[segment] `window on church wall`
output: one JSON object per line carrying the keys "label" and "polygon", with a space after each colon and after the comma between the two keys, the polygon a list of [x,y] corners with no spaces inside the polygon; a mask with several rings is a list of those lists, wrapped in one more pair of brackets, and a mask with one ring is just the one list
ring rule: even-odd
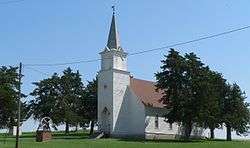
{"label": "window on church wall", "polygon": [[173,127],[172,123],[169,123],[169,129],[172,130],[173,128]]}
{"label": "window on church wall", "polygon": [[155,120],[155,129],[159,129],[159,119],[158,115],[156,115]]}

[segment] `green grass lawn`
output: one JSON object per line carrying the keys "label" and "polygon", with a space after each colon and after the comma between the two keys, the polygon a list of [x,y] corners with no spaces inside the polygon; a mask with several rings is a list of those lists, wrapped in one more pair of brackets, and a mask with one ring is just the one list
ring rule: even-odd
{"label": "green grass lawn", "polygon": [[[20,148],[250,148],[250,141],[235,141],[229,142],[220,140],[214,141],[199,141],[185,142],[169,140],[161,141],[156,141],[132,140],[126,139],[128,140],[122,139],[103,139],[95,140],[87,139],[87,133],[72,133],[66,137],[63,133],[54,133],[53,140],[46,142],[41,143],[35,142],[34,133],[25,133],[21,138],[20,144]],[[15,138],[13,137],[6,138],[2,135],[0,135],[0,148],[14,148],[15,144]]]}

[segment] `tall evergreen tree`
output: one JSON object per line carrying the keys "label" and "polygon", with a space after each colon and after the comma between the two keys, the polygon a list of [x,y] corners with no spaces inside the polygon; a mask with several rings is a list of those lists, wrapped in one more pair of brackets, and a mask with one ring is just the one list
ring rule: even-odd
{"label": "tall evergreen tree", "polygon": [[198,126],[201,121],[199,114],[203,111],[202,108],[203,102],[206,97],[207,82],[206,79],[206,72],[209,68],[204,66],[204,65],[200,60],[194,53],[190,53],[185,55],[186,65],[186,70],[184,74],[186,82],[185,89],[185,101],[183,105],[183,119],[182,123],[184,127],[185,131],[184,130],[185,138],[189,138],[192,130],[193,125]]}
{"label": "tall evergreen tree", "polygon": [[164,95],[162,101],[170,111],[165,114],[167,118],[169,123],[177,122],[181,123],[184,128],[184,139],[189,139],[194,123],[198,122],[199,113],[203,94],[202,89],[203,77],[203,73],[204,65],[194,53],[187,54],[183,57],[176,51],[172,48],[169,53],[162,62],[164,66],[161,66],[162,71],[156,74],[157,83],[156,87],[159,89],[164,90]]}
{"label": "tall evergreen tree", "polygon": [[235,83],[232,85],[228,84],[226,94],[222,101],[222,109],[221,107],[222,112],[223,122],[225,123],[227,130],[227,140],[230,141],[232,140],[231,133],[232,130],[235,130],[238,135],[240,135],[244,134],[248,131],[249,127],[250,119],[249,104],[245,102],[246,97],[244,92],[242,92],[239,86]]}
{"label": "tall evergreen tree", "polygon": [[170,112],[166,115],[168,119],[168,122],[172,123],[178,121],[180,122],[182,118],[182,114],[181,112],[183,108],[182,103],[180,102],[184,102],[185,98],[185,94],[183,93],[185,89],[184,86],[186,82],[185,79],[184,75],[185,71],[185,60],[178,52],[173,49],[171,49],[168,55],[164,55],[166,59],[161,61],[163,65],[161,67],[162,71],[157,73],[156,74],[157,83],[156,85],[157,89],[160,89],[164,91],[164,94],[162,99],[161,100],[166,106],[170,111],[168,111]]}
{"label": "tall evergreen tree", "polygon": [[[16,119],[17,119],[18,99],[18,88],[17,90],[19,83],[17,69],[19,68],[13,67],[8,67],[2,66],[4,67],[0,67],[0,129],[3,128],[12,128],[12,126],[16,126],[17,124]],[[29,117],[29,113],[28,115],[29,109],[27,105],[26,102],[21,102],[21,123],[28,119]],[[20,96],[25,97],[24,93]]]}
{"label": "tall evergreen tree", "polygon": [[80,120],[75,110],[76,110],[78,104],[83,96],[82,97],[82,93],[84,89],[83,84],[80,77],[79,71],[78,70],[75,74],[70,68],[67,68],[67,69],[63,71],[63,74],[60,81],[62,88],[62,94],[63,96],[61,101],[62,101],[64,107],[63,109],[64,117],[64,121],[66,125],[65,128],[65,132],[68,133],[69,133],[69,126],[72,125],[77,125],[79,120]]}
{"label": "tall evergreen tree", "polygon": [[40,82],[35,82],[33,83],[35,86],[36,87],[31,94],[31,95],[35,97],[34,99],[30,101],[31,112],[35,120],[40,120],[45,117],[50,117],[53,121],[54,124],[57,125],[61,124],[62,120],[61,122],[60,109],[64,108],[63,107],[61,102],[60,83],[60,77],[55,73],[54,75],[49,78],[41,80]]}
{"label": "tall evergreen tree", "polygon": [[78,107],[78,113],[81,118],[84,124],[84,121],[89,123],[91,124],[90,129],[90,135],[93,134],[94,130],[94,125],[97,119],[97,80],[95,79],[92,81],[88,81],[88,83],[85,89],[84,90],[84,96],[81,101],[81,103],[79,103],[77,109]]}
{"label": "tall evergreen tree", "polygon": [[210,130],[210,138],[213,139],[214,139],[214,132],[215,128],[222,126],[221,113],[221,107],[220,109],[221,103],[221,99],[224,98],[224,91],[225,91],[224,87],[226,83],[226,81],[221,74],[210,70],[211,69],[207,69],[206,82],[206,86],[204,99],[202,101],[203,103],[202,108],[200,112],[200,121],[203,126],[203,127],[211,129]]}

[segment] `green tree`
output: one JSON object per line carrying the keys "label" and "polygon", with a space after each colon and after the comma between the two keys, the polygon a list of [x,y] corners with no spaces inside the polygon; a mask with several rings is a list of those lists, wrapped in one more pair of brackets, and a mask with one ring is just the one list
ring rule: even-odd
{"label": "green tree", "polygon": [[201,121],[200,114],[201,113],[203,112],[202,108],[203,102],[206,98],[207,93],[207,82],[206,77],[207,73],[206,73],[209,69],[210,68],[204,66],[204,65],[201,61],[194,53],[189,53],[191,54],[185,54],[186,68],[184,75],[186,81],[184,86],[185,88],[184,92],[185,96],[185,99],[183,103],[183,113],[182,111],[183,116],[182,123],[184,127],[184,136],[187,140],[190,136],[191,132],[194,125],[197,126],[201,125]]}
{"label": "green tree", "polygon": [[69,67],[63,71],[63,75],[61,77],[55,74],[50,78],[45,79],[39,82],[33,83],[36,87],[31,94],[35,99],[30,102],[31,110],[34,118],[38,120],[46,116],[50,117],[56,125],[65,124],[65,133],[69,133],[69,127],[77,125],[79,121],[79,117],[76,112],[77,105],[80,103],[82,97],[84,86],[82,82],[81,83],[81,78],[79,72],[73,72]]}
{"label": "green tree", "polygon": [[204,125],[203,121],[205,117],[205,111],[203,104],[206,99],[207,99],[208,75],[209,68],[204,65],[197,56],[193,53],[187,54],[183,57],[178,52],[173,49],[171,49],[168,54],[162,62],[161,71],[156,74],[157,83],[156,86],[159,89],[164,90],[164,95],[161,101],[165,104],[169,111],[166,113],[166,117],[170,123],[177,122],[181,123],[184,129],[184,137],[186,140],[189,139],[193,126]]}
{"label": "green tree", "polygon": [[210,70],[211,69],[207,69],[206,82],[207,82],[206,85],[205,94],[204,98],[207,98],[202,100],[202,108],[200,112],[200,121],[203,126],[210,129],[210,138],[213,139],[214,139],[214,130],[222,125],[221,114],[221,109],[220,107],[221,103],[221,99],[224,98],[224,87],[226,83],[226,81],[221,74]]}
{"label": "green tree", "polygon": [[[160,89],[164,91],[164,95],[161,101],[165,104],[169,111],[169,112],[166,113],[167,121],[170,123],[176,122],[180,122],[184,123],[184,126],[187,126],[188,115],[186,112],[186,108],[185,107],[188,101],[186,88],[187,84],[186,76],[186,63],[185,58],[181,56],[178,52],[173,49],[169,50],[169,54],[165,56],[166,60],[162,60],[161,72],[156,73],[157,84],[156,85],[157,89]],[[185,136],[189,137],[188,135]]]}
{"label": "green tree", "polygon": [[66,124],[65,128],[65,132],[68,133],[69,133],[69,126],[72,125],[77,126],[80,119],[75,110],[76,110],[77,107],[79,103],[83,96],[82,95],[83,89],[84,91],[84,86],[81,80],[80,75],[78,70],[75,74],[70,68],[67,68],[63,73],[60,80],[62,88],[62,96],[63,94],[62,100],[64,108],[62,112],[63,112],[64,120],[65,124]]}
{"label": "green tree", "polygon": [[62,104],[60,91],[60,78],[55,72],[52,77],[42,80],[39,82],[35,82],[33,83],[35,86],[36,87],[31,94],[31,95],[35,97],[34,99],[30,101],[31,112],[35,120],[40,120],[44,117],[50,117],[53,121],[53,123],[57,125],[61,124],[61,119],[60,121],[61,116],[59,116],[60,114],[60,109],[64,106],[60,105]]}
{"label": "green tree", "polygon": [[91,126],[90,131],[90,135],[93,134],[94,129],[94,125],[97,119],[97,80],[95,79],[92,81],[88,81],[88,83],[85,89],[84,90],[83,97],[77,107],[77,112],[81,119],[80,122],[81,124],[79,125],[85,125],[86,123],[90,123]]}
{"label": "green tree", "polygon": [[168,114],[167,113],[168,122],[172,123],[176,121],[181,121],[181,113],[177,110],[182,109],[182,104],[177,102],[183,102],[184,100],[184,94],[183,94],[185,87],[184,89],[185,80],[184,76],[185,68],[185,60],[178,52],[173,49],[171,49],[168,55],[164,55],[166,59],[161,61],[163,65],[161,67],[162,71],[157,73],[156,74],[157,83],[156,85],[157,89],[160,89],[164,91],[164,94],[161,100],[166,106],[169,110],[170,110]]}
{"label": "green tree", "polygon": [[185,56],[181,56],[178,52],[173,49],[171,49],[162,62],[161,72],[156,73],[157,82],[156,87],[164,91],[164,95],[161,100],[168,110],[166,114],[167,121],[171,123],[176,122],[180,123],[184,130],[184,139],[189,139],[193,125],[209,128],[211,132],[211,138],[214,138],[214,129],[220,127],[225,123],[227,128],[227,139],[231,141],[231,130],[235,130],[238,135],[247,133],[250,116],[248,106],[250,105],[244,101],[246,97],[237,84],[227,85],[225,80],[222,75],[209,69],[209,67],[204,65],[198,57],[193,53],[185,54]]}
{"label": "green tree", "polygon": [[96,122],[97,118],[97,81],[95,78],[93,81],[89,81],[85,90],[84,102],[86,111],[85,118],[87,118],[91,123],[90,134],[93,134],[94,128],[94,123]]}
{"label": "green tree", "polygon": [[232,140],[231,135],[231,131],[234,130],[235,130],[238,135],[246,134],[249,128],[248,123],[249,125],[250,121],[249,104],[245,102],[246,97],[245,94],[235,82],[233,85],[228,84],[227,87],[226,85],[227,90],[226,94],[222,101],[222,109],[221,107],[222,112],[223,122],[225,123],[227,130],[227,140],[230,141]]}
{"label": "green tree", "polygon": [[[18,88],[17,90],[19,83],[18,78],[17,67],[7,67],[3,66],[1,67],[0,68],[0,120],[0,128],[12,128],[12,126],[16,126],[17,124],[16,119],[17,119],[18,99]],[[21,123],[28,119],[29,117],[29,108],[26,102],[21,102]],[[25,97],[24,93],[20,96]]]}

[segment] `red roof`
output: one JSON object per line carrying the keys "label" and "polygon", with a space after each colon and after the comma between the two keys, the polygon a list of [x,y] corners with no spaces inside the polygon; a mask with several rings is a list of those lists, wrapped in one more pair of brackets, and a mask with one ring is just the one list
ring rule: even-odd
{"label": "red roof", "polygon": [[163,96],[162,91],[156,92],[155,82],[143,80],[132,78],[130,80],[130,84],[131,88],[137,97],[141,100],[144,105],[154,107],[163,108],[164,106],[164,105],[160,100]]}

